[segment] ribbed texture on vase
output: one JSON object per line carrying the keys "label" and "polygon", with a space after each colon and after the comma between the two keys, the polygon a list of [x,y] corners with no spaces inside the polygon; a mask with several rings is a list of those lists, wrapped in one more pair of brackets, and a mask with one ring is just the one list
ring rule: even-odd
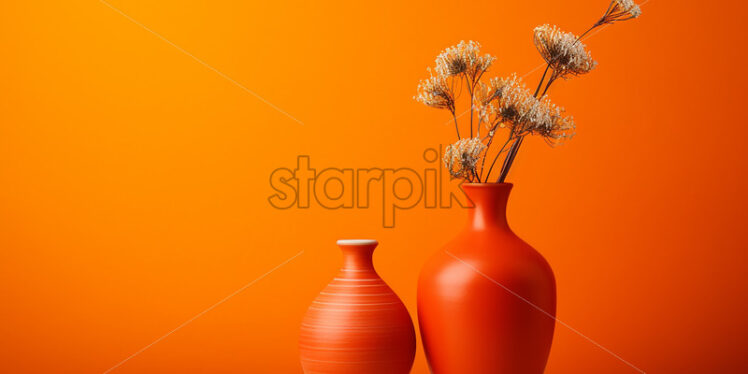
{"label": "ribbed texture on vase", "polygon": [[310,374],[407,374],[411,367],[415,351],[415,335],[411,319],[404,305],[372,268],[343,268],[311,304],[301,326],[300,345],[301,361],[305,373]]}

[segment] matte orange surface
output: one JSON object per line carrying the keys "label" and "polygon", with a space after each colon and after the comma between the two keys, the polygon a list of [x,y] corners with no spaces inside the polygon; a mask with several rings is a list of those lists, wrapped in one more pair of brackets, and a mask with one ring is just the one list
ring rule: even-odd
{"label": "matte orange surface", "polygon": [[552,269],[542,255],[513,233],[508,225],[506,211],[512,185],[505,183],[463,184],[464,192],[475,205],[469,212],[464,229],[424,264],[418,282],[417,300],[418,318],[424,351],[431,370],[436,374],[495,374],[500,373],[523,374],[543,374],[548,360],[556,323],[556,286]]}
{"label": "matte orange surface", "polygon": [[[379,272],[415,315],[417,271],[428,257],[459,231],[467,213],[461,209],[425,209],[422,205],[398,213],[395,229],[383,229],[381,209],[374,203],[369,209],[274,209],[268,204],[270,172],[279,167],[295,168],[297,155],[309,155],[313,168],[431,167],[422,157],[424,149],[454,140],[445,114],[412,101],[416,85],[440,50],[465,38],[481,41],[485,51],[498,56],[493,74],[526,73],[542,63],[531,42],[533,26],[550,22],[580,33],[605,10],[605,0],[440,2],[379,2],[111,1],[124,15],[97,0],[72,0],[63,2],[3,1],[0,7],[0,369],[1,373],[102,373],[119,364],[110,373],[299,373],[297,336],[305,309],[341,265],[337,238],[373,237],[382,243],[374,259]],[[746,372],[748,238],[745,234],[748,202],[746,93],[744,1],[650,1],[642,6],[642,18],[606,28],[586,41],[600,65],[591,75],[553,85],[551,96],[577,118],[578,136],[567,145],[553,150],[536,138],[524,143],[508,181],[515,184],[507,215],[515,232],[545,256],[557,277],[559,319],[647,373]],[[563,326],[557,325],[547,373],[637,373],[630,366]],[[304,123],[298,123],[227,79],[231,79]],[[412,373],[428,372],[420,347]],[[268,272],[303,250],[300,255],[274,271]],[[541,71],[534,71],[527,82],[536,82]]]}

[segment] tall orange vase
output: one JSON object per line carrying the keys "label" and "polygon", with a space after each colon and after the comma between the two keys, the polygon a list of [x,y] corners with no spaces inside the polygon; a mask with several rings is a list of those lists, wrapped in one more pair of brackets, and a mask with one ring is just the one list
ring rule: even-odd
{"label": "tall orange vase", "polygon": [[343,253],[343,266],[338,274],[313,302],[303,320],[301,329],[300,342],[301,363],[305,374],[408,374],[413,363],[416,345],[415,332],[411,318],[403,303],[378,275],[373,267],[372,254],[378,243],[373,240],[339,240],[338,244]]}
{"label": "tall orange vase", "polygon": [[549,355],[555,323],[556,297],[555,280],[550,266],[540,254],[511,231],[506,220],[506,207],[512,184],[464,184],[463,189],[475,206],[469,210],[468,224],[461,233],[428,261],[420,274],[418,286],[418,315],[424,348],[433,374],[494,374],[498,373],[517,374],[539,374],[543,372]]}

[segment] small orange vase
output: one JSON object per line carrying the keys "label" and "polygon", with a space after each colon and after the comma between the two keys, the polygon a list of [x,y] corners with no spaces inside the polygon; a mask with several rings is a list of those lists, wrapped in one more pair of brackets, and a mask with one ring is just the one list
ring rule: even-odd
{"label": "small orange vase", "polygon": [[416,342],[413,324],[409,314],[403,303],[378,275],[373,267],[372,254],[378,243],[373,240],[339,240],[338,244],[343,253],[343,266],[339,273],[312,303],[302,322],[300,340],[301,363],[305,374],[409,374],[414,359]]}
{"label": "small orange vase", "polygon": [[463,189],[475,206],[469,210],[468,223],[464,230],[426,263],[419,277],[418,290],[418,315],[425,352],[433,374],[538,374],[543,373],[550,350],[555,325],[556,295],[555,280],[550,266],[540,254],[511,231],[506,220],[506,206],[512,184],[464,184]]}

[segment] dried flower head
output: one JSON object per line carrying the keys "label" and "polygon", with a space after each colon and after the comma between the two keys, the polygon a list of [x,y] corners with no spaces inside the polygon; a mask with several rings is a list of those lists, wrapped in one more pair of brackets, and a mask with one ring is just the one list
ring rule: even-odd
{"label": "dried flower head", "polygon": [[488,85],[484,82],[480,82],[475,89],[473,103],[473,107],[479,119],[483,122],[490,128],[495,118],[496,107],[493,102],[496,94],[496,89],[492,83],[495,78],[490,80]]}
{"label": "dried flower head", "polygon": [[499,126],[503,128],[505,124],[510,124],[513,130],[519,128],[527,119],[536,100],[521,80],[515,73],[507,78],[492,78],[486,88],[487,92],[485,94],[492,101],[485,106],[486,110],[480,114],[491,128],[493,123],[499,122]]}
{"label": "dried flower head", "polygon": [[546,97],[537,101],[535,111],[532,119],[523,130],[527,133],[542,136],[548,144],[554,146],[563,143],[565,140],[570,139],[575,135],[575,125],[573,117],[563,117],[564,109],[554,104]]}
{"label": "dried flower head", "polygon": [[535,98],[530,91],[515,73],[507,78],[494,78],[490,80],[488,85],[480,85],[480,100],[479,114],[486,123],[491,131],[498,127],[509,127],[512,135],[518,137],[530,134],[542,136],[549,144],[554,145],[558,144],[574,135],[574,123],[572,118],[563,116],[563,108],[556,106],[546,97],[539,99]]}
{"label": "dried flower head", "polygon": [[465,74],[472,78],[477,77],[488,69],[496,58],[488,54],[480,56],[480,43],[473,41],[460,41],[457,45],[449,47],[442,51],[436,59],[436,73],[443,76],[455,76],[461,74]]}
{"label": "dried flower head", "polygon": [[500,78],[496,77],[489,79],[488,84],[481,81],[475,92],[475,96],[474,100],[476,105],[485,105],[496,99],[501,97],[504,93],[504,91],[516,88],[516,85],[521,83],[521,80],[514,74],[508,78]]}
{"label": "dried flower head", "polygon": [[417,93],[414,97],[415,100],[431,107],[442,109],[447,109],[454,113],[455,105],[454,95],[449,85],[445,76],[441,75],[434,75],[430,68],[428,70],[431,74],[430,78],[420,81],[417,89]]}
{"label": "dried flower head", "polygon": [[480,155],[486,148],[479,137],[475,138],[464,138],[459,140],[455,143],[446,147],[443,159],[445,166],[449,171],[452,176],[459,178],[464,178],[470,180],[477,176],[476,167]]}
{"label": "dried flower head", "polygon": [[572,33],[564,32],[554,25],[549,25],[545,25],[539,26],[534,29],[534,42],[540,54],[553,70],[556,78],[588,73],[596,66],[596,62],[592,59],[584,44],[579,41],[577,36]]}
{"label": "dried flower head", "polygon": [[598,25],[628,20],[639,17],[641,14],[641,10],[639,6],[631,0],[612,0],[604,16],[598,21]]}

